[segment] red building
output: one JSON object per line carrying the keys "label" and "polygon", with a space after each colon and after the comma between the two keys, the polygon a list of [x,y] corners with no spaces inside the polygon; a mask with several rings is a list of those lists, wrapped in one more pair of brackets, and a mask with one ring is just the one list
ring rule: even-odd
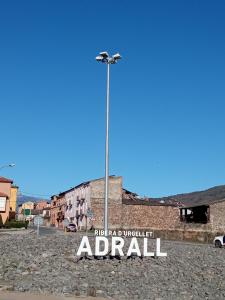
{"label": "red building", "polygon": [[65,216],[66,204],[65,197],[65,193],[60,193],[59,195],[55,195],[51,197],[51,204],[50,209],[51,207],[50,214],[50,220],[51,226],[54,226],[59,228],[63,228],[63,221]]}
{"label": "red building", "polygon": [[43,211],[42,210],[48,207],[50,207],[50,203],[45,200],[42,200],[38,202],[37,201],[35,209]]}

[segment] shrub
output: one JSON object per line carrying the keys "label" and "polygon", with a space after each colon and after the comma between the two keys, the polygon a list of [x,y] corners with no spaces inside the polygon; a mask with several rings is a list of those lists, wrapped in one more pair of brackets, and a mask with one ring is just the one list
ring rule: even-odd
{"label": "shrub", "polygon": [[27,230],[28,224],[30,222],[26,221],[22,221],[12,220],[11,221],[7,221],[4,225],[4,228],[21,228],[25,227]]}

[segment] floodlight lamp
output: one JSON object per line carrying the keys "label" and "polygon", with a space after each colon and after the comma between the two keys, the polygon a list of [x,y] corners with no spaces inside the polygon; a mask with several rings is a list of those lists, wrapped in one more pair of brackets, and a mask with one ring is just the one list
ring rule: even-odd
{"label": "floodlight lamp", "polygon": [[109,55],[106,51],[104,52],[100,52],[100,55],[104,58],[108,58],[109,56]]}
{"label": "floodlight lamp", "polygon": [[103,56],[99,55],[101,56],[97,56],[96,59],[98,61],[103,61]]}
{"label": "floodlight lamp", "polygon": [[116,61],[117,60],[122,58],[120,54],[119,53],[115,53],[117,54],[113,55],[113,57]]}

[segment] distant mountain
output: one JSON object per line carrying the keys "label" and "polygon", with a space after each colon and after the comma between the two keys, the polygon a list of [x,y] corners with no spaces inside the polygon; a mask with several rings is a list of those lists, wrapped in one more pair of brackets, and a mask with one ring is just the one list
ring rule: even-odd
{"label": "distant mountain", "polygon": [[17,206],[18,206],[24,203],[29,201],[34,202],[38,202],[42,200],[44,200],[50,202],[50,200],[48,199],[44,199],[39,197],[29,196],[21,194],[18,194],[17,197]]}
{"label": "distant mountain", "polygon": [[219,200],[225,199],[225,185],[220,185],[222,186],[217,186],[210,188],[206,190],[193,192],[189,193],[173,195],[171,196],[159,198],[150,198],[152,199],[162,201],[166,203],[180,203],[186,206],[191,205],[189,206],[196,205],[200,205],[212,203]]}

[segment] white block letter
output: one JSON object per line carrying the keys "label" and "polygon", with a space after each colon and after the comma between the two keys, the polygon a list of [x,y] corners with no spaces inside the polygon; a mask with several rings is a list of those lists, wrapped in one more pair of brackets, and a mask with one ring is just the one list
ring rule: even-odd
{"label": "white block letter", "polygon": [[137,256],[141,256],[141,254],[140,250],[137,240],[136,236],[135,238],[134,236],[131,240],[131,241],[127,254],[127,256],[131,256],[132,253],[137,254]]}
{"label": "white block letter", "polygon": [[[107,254],[109,246],[108,245],[108,240],[107,238],[102,236],[98,236],[97,238],[96,236],[95,247],[95,255],[98,256],[103,256]],[[100,247],[100,242],[103,242],[104,244],[104,248],[101,252]]]}
{"label": "white block letter", "polygon": [[148,252],[148,238],[144,238],[144,250],[143,255],[146,256],[153,256],[154,258],[154,252]]}
{"label": "white block letter", "polygon": [[117,255],[115,254],[116,252],[117,249],[118,251],[120,256],[124,256],[124,254],[122,249],[124,245],[124,241],[123,238],[119,237],[112,237],[112,248],[111,255],[113,256]]}
{"label": "white block letter", "polygon": [[90,256],[92,256],[92,253],[88,238],[87,236],[83,236],[83,237],[80,244],[79,248],[77,252],[77,256],[79,256],[82,254],[80,253],[85,253],[85,252]]}
{"label": "white block letter", "polygon": [[162,257],[166,257],[167,255],[167,253],[161,253],[160,250],[160,238],[156,238],[156,256]]}

